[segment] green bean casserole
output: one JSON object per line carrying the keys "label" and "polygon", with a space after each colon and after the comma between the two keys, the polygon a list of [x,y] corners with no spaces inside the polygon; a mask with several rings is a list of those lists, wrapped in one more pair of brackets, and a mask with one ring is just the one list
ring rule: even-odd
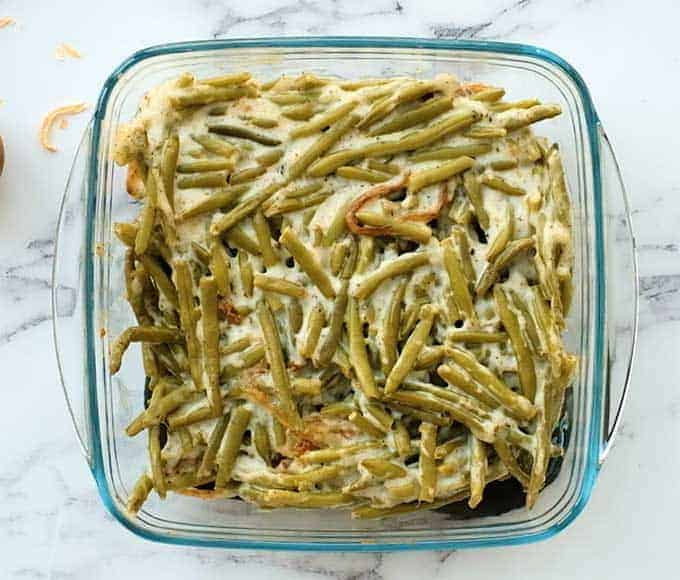
{"label": "green bean casserole", "polygon": [[115,223],[115,234],[127,248],[125,266],[126,295],[137,321],[110,345],[110,371],[116,373],[129,344],[140,342],[148,401],[125,431],[132,437],[146,431],[150,467],[130,492],[128,511],[136,514],[153,489],[161,499],[170,491],[202,498],[239,498],[263,508],[351,508],[353,518],[377,518],[436,508],[465,499],[475,509],[489,482],[513,477],[523,486],[529,509],[545,484],[548,462],[563,451],[552,439],[577,362],[563,347],[562,336],[572,293],[571,209],[558,146],[532,134],[531,124],[560,114],[560,107],[535,100],[505,101],[503,88],[460,82],[448,74],[429,80],[399,78],[347,81],[304,74],[260,83],[244,72],[200,80],[187,73],[148,92],[135,118],[118,130],[114,161],[127,167],[127,192],[142,204],[134,223]]}

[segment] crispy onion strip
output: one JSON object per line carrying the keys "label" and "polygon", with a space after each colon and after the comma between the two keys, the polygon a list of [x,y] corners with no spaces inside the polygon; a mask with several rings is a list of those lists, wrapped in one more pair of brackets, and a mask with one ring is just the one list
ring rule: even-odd
{"label": "crispy onion strip", "polygon": [[41,144],[47,151],[56,152],[57,148],[50,140],[51,131],[55,123],[61,118],[66,115],[73,115],[78,114],[87,109],[87,103],[81,102],[56,108],[45,115],[42,121],[39,135]]}

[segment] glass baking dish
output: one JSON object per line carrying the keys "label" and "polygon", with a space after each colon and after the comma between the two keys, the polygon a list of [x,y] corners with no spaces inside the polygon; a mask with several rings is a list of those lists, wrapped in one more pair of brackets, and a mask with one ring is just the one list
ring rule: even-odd
{"label": "glass baking dish", "polygon": [[[53,313],[55,341],[62,383],[76,432],[106,508],[127,528],[146,538],[170,543],[227,547],[308,550],[372,550],[441,549],[523,543],[550,537],[568,525],[585,507],[620,420],[634,354],[637,323],[637,279],[635,246],[628,203],[616,162],[583,80],[569,64],[551,52],[525,45],[486,42],[380,38],[289,38],[285,39],[227,40],[164,45],[140,51],[121,64],[105,82],[93,117],[77,153],[61,205],[53,277]],[[123,510],[132,485],[147,462],[144,437],[129,439],[122,430],[142,405],[144,379],[141,360],[129,361],[115,378],[108,373],[108,342],[133,321],[122,287],[123,246],[112,238],[111,223],[131,219],[139,210],[125,192],[123,170],[110,161],[116,126],[132,117],[145,91],[185,70],[204,77],[247,69],[260,79],[305,72],[349,78],[403,75],[424,78],[446,71],[463,80],[473,80],[505,87],[512,98],[535,97],[562,105],[563,115],[536,128],[560,144],[573,205],[576,289],[566,337],[568,348],[579,356],[580,366],[560,429],[567,441],[565,457],[552,469],[552,479],[531,511],[513,506],[490,507],[477,514],[454,509],[447,512],[421,512],[407,517],[377,521],[353,521],[345,511],[259,511],[244,502],[229,500],[206,502],[177,495],[162,503],[153,493],[136,520]]]}

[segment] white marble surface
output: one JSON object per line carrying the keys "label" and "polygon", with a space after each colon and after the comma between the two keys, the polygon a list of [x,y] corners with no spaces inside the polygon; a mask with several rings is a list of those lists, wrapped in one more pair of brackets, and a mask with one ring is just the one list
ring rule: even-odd
{"label": "white marble surface", "polygon": [[[159,5],[131,0],[112,2],[0,2],[0,16],[14,16],[18,25],[0,30],[0,130],[7,146],[7,168],[0,182],[0,366],[3,376],[0,430],[3,451],[0,463],[0,578],[157,578],[171,579],[232,577],[331,578],[462,577],[472,580],[500,575],[525,579],[600,578],[675,577],[680,474],[680,392],[677,385],[680,372],[680,170],[680,118],[676,109],[680,87],[680,58],[677,43],[678,4],[670,1],[571,0],[559,3],[542,0],[495,0],[490,2],[391,0],[252,0],[238,3],[225,0],[169,0]],[[353,555],[234,552],[155,545],[130,535],[105,512],[77,446],[57,382],[49,319],[49,280],[57,205],[86,116],[80,116],[56,136],[61,152],[49,155],[37,146],[37,127],[42,114],[57,104],[82,99],[94,103],[102,82],[113,67],[137,48],[177,40],[295,34],[381,34],[509,40],[539,44],[560,53],[583,74],[616,149],[633,202],[642,280],[640,347],[622,433],[601,474],[591,502],[575,523],[556,538],[538,545],[481,551]],[[81,61],[55,61],[55,46],[68,41],[86,55]]]}

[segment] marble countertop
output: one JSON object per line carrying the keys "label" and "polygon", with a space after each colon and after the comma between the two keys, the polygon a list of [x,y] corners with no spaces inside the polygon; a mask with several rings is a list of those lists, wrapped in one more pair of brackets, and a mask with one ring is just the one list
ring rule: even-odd
{"label": "marble countertop", "polygon": [[[161,5],[128,0],[95,3],[83,1],[41,2],[0,1],[0,17],[12,16],[17,24],[0,29],[0,131],[7,147],[7,167],[0,181],[0,367],[3,371],[1,436],[4,450],[0,468],[0,577],[22,579],[195,578],[252,577],[367,579],[464,577],[469,580],[493,577],[533,579],[604,578],[671,577],[675,564],[680,474],[680,391],[677,384],[680,373],[680,185],[680,118],[676,109],[680,87],[680,53],[677,48],[678,4],[671,1],[619,2],[612,0],[569,0],[558,4],[544,0],[443,1],[389,0],[252,0],[248,2],[169,0]],[[603,469],[589,506],[571,527],[546,543],[501,549],[389,554],[313,554],[221,551],[157,545],[132,536],[105,512],[75,440],[58,383],[51,337],[49,297],[56,211],[76,146],[87,121],[87,114],[72,119],[67,129],[54,131],[60,151],[51,155],[39,148],[37,133],[41,116],[54,106],[75,100],[94,102],[104,79],[130,53],[145,46],[179,40],[233,37],[330,34],[492,39],[531,43],[551,49],[570,61],[585,79],[616,150],[631,197],[639,249],[641,284],[641,318],[638,357],[621,433]],[[58,61],[53,56],[59,42],[68,42],[83,53],[83,59]]]}

